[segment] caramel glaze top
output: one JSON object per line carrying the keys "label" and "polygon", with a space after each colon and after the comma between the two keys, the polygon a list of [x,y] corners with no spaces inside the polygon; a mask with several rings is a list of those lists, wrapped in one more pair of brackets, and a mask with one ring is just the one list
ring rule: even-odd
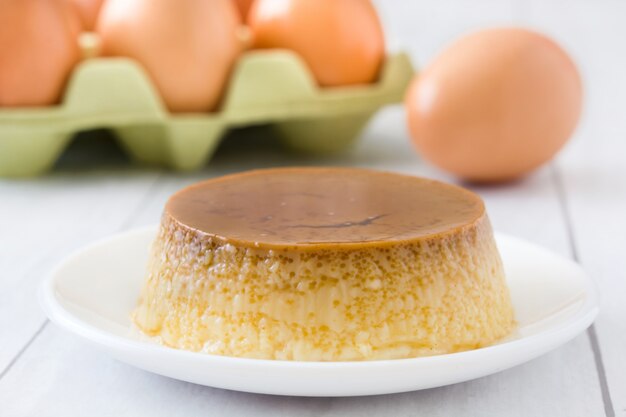
{"label": "caramel glaze top", "polygon": [[371,170],[347,168],[279,168],[246,172],[204,181],[181,190],[170,198],[165,208],[166,214],[185,227],[193,229],[219,240],[241,246],[274,249],[353,249],[371,246],[385,246],[441,236],[471,225],[484,216],[484,205],[479,196],[463,188],[428,179]]}

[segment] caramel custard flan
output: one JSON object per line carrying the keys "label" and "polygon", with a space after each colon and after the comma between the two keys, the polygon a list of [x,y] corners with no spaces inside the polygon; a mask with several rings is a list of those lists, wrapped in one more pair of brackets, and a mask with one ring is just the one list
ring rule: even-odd
{"label": "caramel custard flan", "polygon": [[176,193],[167,202],[158,234],[152,248],[146,282],[133,320],[145,334],[157,336],[163,344],[176,348],[237,357],[311,361],[341,361],[404,358],[455,352],[489,345],[509,334],[514,326],[513,311],[501,263],[483,202],[478,196],[462,188],[427,179],[375,171],[344,168],[291,168],[254,171],[205,181]]}

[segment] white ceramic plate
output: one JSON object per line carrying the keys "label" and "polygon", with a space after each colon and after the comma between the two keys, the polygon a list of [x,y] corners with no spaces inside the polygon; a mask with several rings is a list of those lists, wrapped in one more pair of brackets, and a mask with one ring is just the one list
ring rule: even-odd
{"label": "white ceramic plate", "polygon": [[568,341],[588,327],[598,313],[598,301],[595,286],[577,264],[527,242],[500,234],[496,238],[504,263],[519,327],[515,335],[496,345],[467,352],[411,359],[352,362],[301,362],[243,359],[189,352],[161,346],[139,334],[131,325],[129,314],[134,307],[142,284],[150,244],[155,235],[155,227],[121,234],[90,246],[71,256],[60,265],[43,284],[40,294],[42,304],[49,318],[58,325],[85,338],[121,361],[158,374],[203,385],[249,392],[286,395],[317,396],[351,396],[402,392],[430,388],[465,381],[507,369],[539,356]]}

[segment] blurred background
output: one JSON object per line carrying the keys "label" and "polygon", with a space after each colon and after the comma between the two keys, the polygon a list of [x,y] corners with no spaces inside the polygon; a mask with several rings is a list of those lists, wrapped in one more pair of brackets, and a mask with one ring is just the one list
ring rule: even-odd
{"label": "blurred background", "polygon": [[[516,180],[491,184],[468,182],[424,159],[413,145],[402,103],[383,107],[369,122],[352,147],[340,153],[321,155],[288,151],[269,128],[243,128],[231,130],[220,143],[211,161],[198,170],[180,173],[166,168],[134,164],[108,131],[91,132],[72,141],[50,171],[33,178],[0,178],[0,403],[8,415],[67,415],[97,409],[119,414],[149,412],[154,415],[194,414],[209,410],[222,414],[293,415],[341,415],[384,414],[392,406],[396,415],[451,415],[460,411],[470,415],[569,416],[626,416],[626,309],[622,299],[626,291],[626,168],[626,117],[626,56],[624,52],[626,3],[618,0],[527,0],[423,1],[375,0],[375,5],[382,20],[389,50],[407,52],[418,74],[455,40],[474,31],[491,27],[522,26],[548,35],[568,53],[579,70],[583,85],[582,115],[574,133],[554,159]],[[176,190],[205,178],[256,168],[301,165],[357,166],[426,176],[464,185],[484,197],[494,228],[527,239],[580,262],[597,283],[603,296],[601,313],[594,327],[567,345],[539,359],[506,372],[466,383],[422,392],[358,399],[298,399],[249,395],[196,386],[151,375],[119,363],[90,349],[82,342],[50,325],[37,305],[36,288],[50,268],[69,253],[93,241],[118,232],[158,222],[165,200]],[[0,125],[6,133],[13,122],[11,113],[0,108]],[[8,158],[7,133],[0,134],[0,153]],[[89,402],[76,401],[76,397],[89,397]]]}

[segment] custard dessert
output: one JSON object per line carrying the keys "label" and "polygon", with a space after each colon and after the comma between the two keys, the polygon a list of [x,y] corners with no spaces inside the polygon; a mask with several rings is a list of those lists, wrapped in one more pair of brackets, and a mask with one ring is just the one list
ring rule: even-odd
{"label": "custard dessert", "polygon": [[346,361],[403,358],[449,353],[477,348],[494,343],[510,333],[514,326],[513,310],[500,259],[483,203],[477,195],[458,187],[431,180],[383,172],[343,168],[294,168],[253,171],[205,181],[178,192],[168,200],[149,263],[146,282],[133,320],[148,335],[157,336],[163,344],[182,349],[236,357],[308,361]]}

